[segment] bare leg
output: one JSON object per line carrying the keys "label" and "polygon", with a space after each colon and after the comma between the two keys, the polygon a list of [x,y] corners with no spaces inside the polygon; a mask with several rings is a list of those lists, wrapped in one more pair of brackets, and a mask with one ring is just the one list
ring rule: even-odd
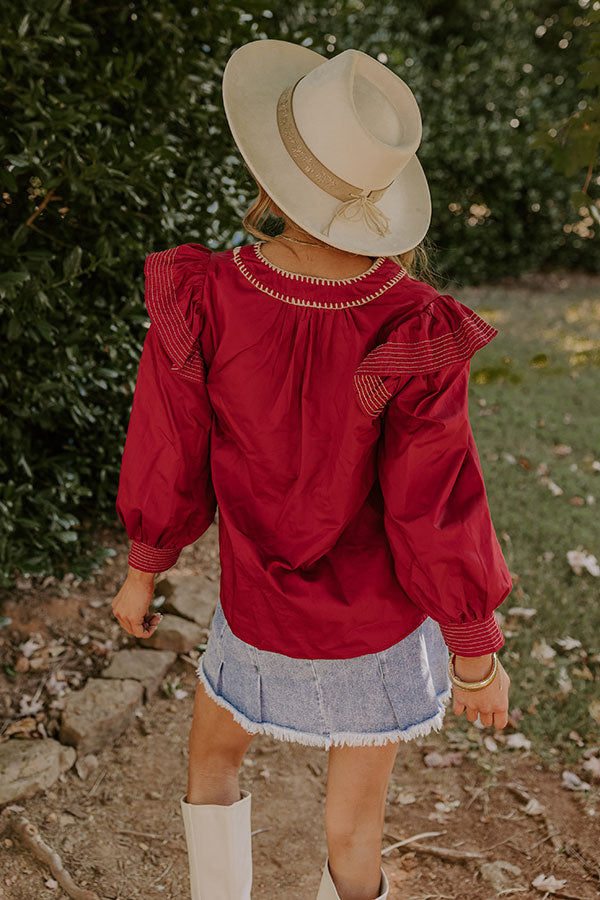
{"label": "bare leg", "polygon": [[330,871],[341,900],[372,900],[379,895],[382,841],[387,791],[399,744],[395,741],[379,746],[332,746],[329,752],[325,819]]}
{"label": "bare leg", "polygon": [[193,804],[212,804],[229,805],[241,799],[238,777],[240,766],[246,751],[254,736],[243,729],[233,718],[230,712],[213,701],[207,694],[203,684],[199,679],[196,689],[192,724],[189,736],[189,757],[187,802]]}

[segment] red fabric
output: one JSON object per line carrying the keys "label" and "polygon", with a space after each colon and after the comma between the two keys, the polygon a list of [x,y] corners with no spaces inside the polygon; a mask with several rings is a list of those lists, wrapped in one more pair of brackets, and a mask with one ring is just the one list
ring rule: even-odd
{"label": "red fabric", "polygon": [[300,658],[346,658],[386,649],[413,631],[429,616],[438,621],[449,650],[472,657],[500,649],[505,642],[494,613],[513,587],[490,517],[482,471],[468,416],[468,382],[471,356],[499,333],[466,305],[405,274],[392,260],[379,258],[364,276],[338,281],[284,273],[263,260],[253,244],[217,252],[195,243],[148,255],[146,262],[146,303],[151,322],[142,353],[120,474],[116,511],[132,542],[129,563],[141,571],[160,572],[175,564],[181,549],[197,540],[214,519],[218,502],[222,606],[230,627],[239,638],[259,648]]}

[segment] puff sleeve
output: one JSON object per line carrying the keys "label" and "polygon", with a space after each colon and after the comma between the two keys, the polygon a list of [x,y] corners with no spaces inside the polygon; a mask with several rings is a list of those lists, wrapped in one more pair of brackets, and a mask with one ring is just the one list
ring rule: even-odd
{"label": "puff sleeve", "polygon": [[371,405],[383,418],[378,450],[378,473],[384,501],[384,522],[398,580],[410,598],[438,623],[449,650],[463,656],[480,656],[500,649],[505,641],[494,612],[512,590],[512,581],[492,524],[481,465],[469,419],[468,390],[471,356],[499,333],[466,305],[448,295],[438,295],[421,313],[398,328],[362,362],[362,374],[371,380]]}
{"label": "puff sleeve", "polygon": [[204,322],[203,289],[211,251],[199,244],[189,244],[150,254],[145,261],[145,301],[150,320],[141,355],[121,465],[116,505],[118,516],[131,540],[128,562],[131,567],[146,572],[163,572],[175,564],[182,549],[197,540],[214,520],[216,500],[211,478],[210,441],[213,414],[206,387],[206,370],[199,338]]}

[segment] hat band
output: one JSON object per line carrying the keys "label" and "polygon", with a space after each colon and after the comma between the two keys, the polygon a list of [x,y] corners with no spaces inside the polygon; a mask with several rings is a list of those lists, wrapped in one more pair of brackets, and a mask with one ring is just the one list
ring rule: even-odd
{"label": "hat band", "polygon": [[351,220],[363,220],[366,226],[381,236],[390,233],[390,220],[375,204],[383,195],[393,182],[380,189],[365,190],[352,185],[333,173],[313,154],[304,141],[298,130],[293,113],[292,100],[294,89],[302,77],[282,91],[277,104],[277,121],[280,135],[288,154],[305,175],[317,186],[337,199],[343,201],[336,209],[323,234],[328,235],[331,226],[338,216]]}

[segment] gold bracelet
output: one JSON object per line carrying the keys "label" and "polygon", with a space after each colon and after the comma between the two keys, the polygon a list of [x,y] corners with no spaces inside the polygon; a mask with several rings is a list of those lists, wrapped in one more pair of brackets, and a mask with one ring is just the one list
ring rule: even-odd
{"label": "gold bracelet", "polygon": [[469,682],[459,679],[456,675],[454,669],[454,663],[457,653],[452,653],[448,661],[448,670],[451,681],[460,688],[467,690],[479,690],[490,684],[493,680],[498,670],[498,663],[497,652],[492,652],[493,661],[492,668],[489,674],[482,681],[476,682]]}

